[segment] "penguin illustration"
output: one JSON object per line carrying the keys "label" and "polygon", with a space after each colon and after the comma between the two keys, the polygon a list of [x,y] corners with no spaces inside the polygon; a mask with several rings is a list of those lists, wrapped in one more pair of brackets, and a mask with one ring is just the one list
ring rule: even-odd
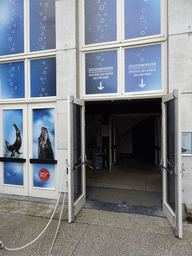
{"label": "penguin illustration", "polygon": [[8,150],[8,151],[12,152],[11,157],[14,156],[15,156],[15,152],[19,153],[17,154],[23,154],[19,152],[20,147],[21,149],[22,141],[20,131],[15,123],[12,125],[15,127],[16,133],[16,139],[14,143],[15,144],[10,145],[8,141],[6,140],[5,139],[6,146]]}

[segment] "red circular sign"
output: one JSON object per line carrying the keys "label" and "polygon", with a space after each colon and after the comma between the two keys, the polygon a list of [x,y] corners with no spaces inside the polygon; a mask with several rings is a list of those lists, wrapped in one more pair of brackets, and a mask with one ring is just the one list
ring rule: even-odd
{"label": "red circular sign", "polygon": [[49,180],[50,176],[50,172],[46,169],[44,168],[40,170],[39,173],[39,177],[42,181],[46,181]]}

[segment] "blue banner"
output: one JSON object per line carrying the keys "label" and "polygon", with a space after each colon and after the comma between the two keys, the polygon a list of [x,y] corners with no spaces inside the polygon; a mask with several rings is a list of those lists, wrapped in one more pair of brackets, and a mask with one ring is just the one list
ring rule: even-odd
{"label": "blue banner", "polygon": [[23,0],[11,0],[13,1],[3,0],[5,1],[0,1],[0,55],[5,55],[23,53],[24,51],[24,15]]}
{"label": "blue banner", "polygon": [[85,44],[104,43],[102,42],[116,41],[116,0],[85,0]]}
{"label": "blue banner", "polygon": [[3,99],[7,99],[24,98],[25,96],[24,74],[24,62],[22,61],[18,62],[6,63],[0,64],[0,86],[1,84],[0,93],[0,98]]}
{"label": "blue banner", "polygon": [[155,45],[151,46],[133,48],[130,48],[125,50],[125,92],[138,92],[142,91],[161,90],[161,45]]}
{"label": "blue banner", "polygon": [[117,93],[117,51],[108,51],[104,52],[99,52],[86,54],[86,94],[94,94],[113,93]]}
{"label": "blue banner", "polygon": [[161,19],[161,0],[125,0],[125,39],[128,39],[142,37],[160,34],[161,32],[161,27],[160,23]]}

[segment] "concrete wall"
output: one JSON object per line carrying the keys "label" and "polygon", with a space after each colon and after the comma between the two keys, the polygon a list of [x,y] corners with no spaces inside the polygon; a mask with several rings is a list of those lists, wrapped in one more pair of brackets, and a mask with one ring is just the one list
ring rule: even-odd
{"label": "concrete wall", "polygon": [[[78,43],[76,30],[77,26],[76,22],[77,20],[77,8],[78,8],[76,0],[57,0],[56,3],[56,48],[57,52],[56,55],[57,61],[56,72],[57,78],[57,121],[58,119],[57,128],[57,135],[58,133],[57,142],[58,159],[57,180],[58,188],[60,188],[61,179],[64,175],[64,185],[68,180],[68,176],[66,170],[66,160],[68,157],[68,135],[68,127],[67,112],[68,108],[67,97],[68,95],[72,95],[77,96],[78,68]],[[67,191],[65,184],[62,191]]]}
{"label": "concrete wall", "polygon": [[[168,52],[169,82],[169,93],[174,89],[180,88],[182,93],[181,102],[182,129],[182,131],[192,131],[192,0],[181,0],[181,1],[169,0],[168,3],[168,46],[169,44]],[[183,168],[187,170],[183,172],[183,204],[192,204],[192,196],[191,198],[192,190],[192,156],[183,156],[182,159],[183,164]]]}

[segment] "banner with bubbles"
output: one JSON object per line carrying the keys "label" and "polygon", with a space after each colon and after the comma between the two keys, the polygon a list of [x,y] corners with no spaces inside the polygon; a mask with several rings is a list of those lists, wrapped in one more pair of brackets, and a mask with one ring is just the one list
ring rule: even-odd
{"label": "banner with bubbles", "polygon": [[125,0],[125,39],[129,39],[149,36],[161,34],[161,0]]}
{"label": "banner with bubbles", "polygon": [[116,29],[117,31],[116,12],[116,0],[85,0],[85,44],[104,43],[102,42],[116,41],[117,34]]}

